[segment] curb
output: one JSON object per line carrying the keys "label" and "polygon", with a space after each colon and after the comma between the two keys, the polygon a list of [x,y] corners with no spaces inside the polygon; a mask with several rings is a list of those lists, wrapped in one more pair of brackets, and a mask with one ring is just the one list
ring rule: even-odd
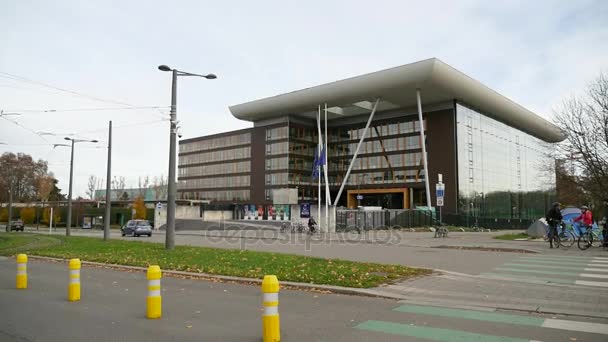
{"label": "curb", "polygon": [[[393,293],[368,289],[364,289],[327,285],[322,285],[284,281],[280,281],[281,288],[293,290],[301,290],[325,292],[336,294],[352,295],[397,300],[401,300],[405,297]],[[162,270],[163,275],[178,277],[186,277],[204,280],[216,280],[222,282],[249,285],[262,285],[262,279],[230,276],[170,270]],[[83,266],[105,267],[120,270],[147,272],[147,267],[132,266],[85,261],[81,261]],[[27,255],[31,259],[55,262],[67,262],[69,259],[31,255]]]}

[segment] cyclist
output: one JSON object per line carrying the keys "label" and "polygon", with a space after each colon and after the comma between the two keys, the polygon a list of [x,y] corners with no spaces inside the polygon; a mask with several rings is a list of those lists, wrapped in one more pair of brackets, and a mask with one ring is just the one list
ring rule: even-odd
{"label": "cyclist", "polygon": [[308,225],[309,231],[310,233],[314,233],[316,228],[317,223],[316,222],[312,216],[313,215],[311,215],[308,221]]}
{"label": "cyclist", "polygon": [[583,221],[582,222],[583,226],[587,229],[591,229],[593,224],[593,218],[592,213],[587,206],[582,206],[580,207],[581,211],[581,215],[574,219],[573,222]]}
{"label": "cyclist", "polygon": [[[549,236],[550,248],[553,248],[553,241],[558,233],[557,228],[563,218],[561,212],[560,208],[561,204],[557,202],[553,203],[553,204],[551,209],[547,212],[546,217],[547,222],[549,226]],[[559,244],[556,240],[556,248],[559,248]]]}

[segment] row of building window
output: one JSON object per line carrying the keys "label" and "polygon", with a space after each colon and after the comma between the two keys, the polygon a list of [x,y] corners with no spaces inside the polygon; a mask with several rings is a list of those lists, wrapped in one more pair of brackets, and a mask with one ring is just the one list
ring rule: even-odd
{"label": "row of building window", "polygon": [[179,168],[179,177],[207,176],[212,175],[218,175],[234,173],[251,172],[251,161],[242,161],[240,162],[227,163],[207,165]]}
{"label": "row of building window", "polygon": [[289,130],[287,126],[282,126],[284,127],[281,127],[266,129],[266,139],[267,141],[272,140],[284,139],[288,138]]}
{"label": "row of building window", "polygon": [[180,192],[180,198],[190,200],[196,199],[197,200],[224,201],[250,201],[250,190],[224,190],[222,191],[213,191],[191,192]]}
{"label": "row of building window", "polygon": [[[382,136],[386,136],[419,132],[420,123],[415,116],[410,116],[405,119],[402,117],[400,121],[395,120],[389,123],[380,123],[372,124],[368,130],[366,138],[378,136],[378,132]],[[364,130],[363,126],[353,128],[329,128],[329,142],[337,142],[349,140],[356,140],[360,139]],[[293,126],[289,128],[289,137],[292,138],[314,142],[318,142],[318,131],[317,127],[303,127]],[[276,133],[278,136],[285,137],[286,132],[281,130],[281,134]],[[426,131],[426,120],[423,120],[424,127]]]}
{"label": "row of building window", "polygon": [[251,158],[251,149],[250,145],[245,147],[235,148],[231,149],[200,153],[188,155],[179,155],[179,165],[188,165],[200,163],[223,161],[246,158]]}
{"label": "row of building window", "polygon": [[[371,156],[359,155],[353,166],[353,170],[370,169],[387,168],[414,167],[422,165],[421,161],[422,153],[418,152],[412,153],[403,153],[387,155]],[[314,162],[310,159],[298,157],[280,157],[266,159],[266,170],[299,170],[312,172]],[[350,164],[351,159],[334,159],[330,158],[328,163],[329,171],[340,171],[345,172]]]}
{"label": "row of building window", "polygon": [[[416,136],[407,136],[380,140],[368,141],[363,142],[359,151],[360,154],[389,152],[398,151],[404,151],[421,148],[420,137]],[[266,156],[290,153],[300,155],[309,156],[313,157],[316,150],[316,144],[312,143],[298,142],[287,142],[271,143],[266,145]],[[331,158],[337,156],[349,156],[353,155],[358,144],[353,142],[346,144],[329,144],[328,148],[329,150],[328,157]]]}
{"label": "row of building window", "polygon": [[179,151],[182,153],[198,151],[202,151],[211,149],[228,147],[231,146],[242,145],[251,143],[251,133],[247,132],[247,133],[233,135],[214,138],[184,143],[180,143],[179,147]]}
{"label": "row of building window", "polygon": [[220,177],[202,178],[182,180],[179,181],[179,189],[188,189],[211,188],[238,187],[250,186],[250,175],[245,175],[243,176],[232,176]]}
{"label": "row of building window", "polygon": [[[351,174],[346,185],[367,185],[390,184],[416,182],[420,182],[424,180],[424,170],[394,170],[396,171],[373,172],[357,174]],[[266,174],[266,185],[276,186],[277,185],[308,185],[312,186],[317,184],[318,180],[313,180],[311,174],[305,173],[292,172],[290,173],[282,173]],[[343,175],[331,175],[328,177],[330,185],[335,186],[340,186],[343,179]]]}

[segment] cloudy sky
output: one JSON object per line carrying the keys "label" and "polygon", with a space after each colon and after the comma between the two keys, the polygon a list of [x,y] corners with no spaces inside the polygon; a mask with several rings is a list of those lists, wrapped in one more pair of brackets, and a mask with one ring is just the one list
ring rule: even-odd
{"label": "cloudy sky", "polygon": [[[178,90],[178,114],[184,139],[251,126],[232,117],[228,110],[230,105],[433,57],[437,57],[546,118],[550,118],[552,108],[566,96],[578,92],[602,70],[608,70],[608,0],[549,1],[324,1],[132,1],[2,0],[0,6],[0,110],[22,114],[0,118],[0,152],[24,152],[46,160],[67,194],[69,172],[69,148],[53,148],[52,143],[63,143],[66,135],[101,140],[99,145],[80,143],[75,152],[75,196],[85,194],[88,175],[105,176],[108,119],[114,122],[113,174],[126,177],[127,185],[136,186],[138,176],[167,174],[168,136],[168,106],[170,102],[170,74],[157,71],[158,64],[166,64],[185,71],[217,74],[219,79],[180,78]],[[42,137],[33,132],[55,132]]]}

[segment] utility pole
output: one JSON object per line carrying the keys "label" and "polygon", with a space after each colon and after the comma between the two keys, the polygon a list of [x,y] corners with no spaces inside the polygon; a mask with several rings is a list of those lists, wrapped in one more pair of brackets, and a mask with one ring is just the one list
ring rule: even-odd
{"label": "utility pole", "polygon": [[174,249],[175,232],[176,186],[176,167],[177,123],[178,125],[176,108],[177,94],[177,80],[178,76],[194,76],[209,79],[216,79],[217,75],[211,74],[203,75],[185,72],[170,68],[166,65],[161,65],[157,68],[162,71],[172,72],[172,85],[171,98],[170,121],[170,150],[169,163],[168,180],[167,207],[166,230],[165,249]]}
{"label": "utility pole", "polygon": [[110,236],[110,231],[111,209],[111,160],[112,138],[112,121],[109,121],[108,151],[107,164],[106,190],[106,202],[104,222],[104,240],[109,240]]}
{"label": "utility pole", "polygon": [[66,236],[70,236],[71,234],[71,228],[72,206],[72,193],[73,171],[74,149],[74,139],[71,139],[71,149],[70,172],[69,190],[68,199],[68,208],[66,226]]}
{"label": "utility pole", "polygon": [[175,173],[176,169],[176,147],[177,125],[176,113],[177,81],[177,69],[172,69],[172,90],[170,116],[170,152],[168,176],[167,212],[165,238],[165,249],[173,249],[175,244],[175,215],[176,205],[175,201],[176,197],[176,177]]}
{"label": "utility pole", "polygon": [[6,232],[10,232],[11,227],[12,215],[12,207],[13,197],[12,184],[12,180],[9,186],[9,197],[8,216],[8,220],[6,228]]}

